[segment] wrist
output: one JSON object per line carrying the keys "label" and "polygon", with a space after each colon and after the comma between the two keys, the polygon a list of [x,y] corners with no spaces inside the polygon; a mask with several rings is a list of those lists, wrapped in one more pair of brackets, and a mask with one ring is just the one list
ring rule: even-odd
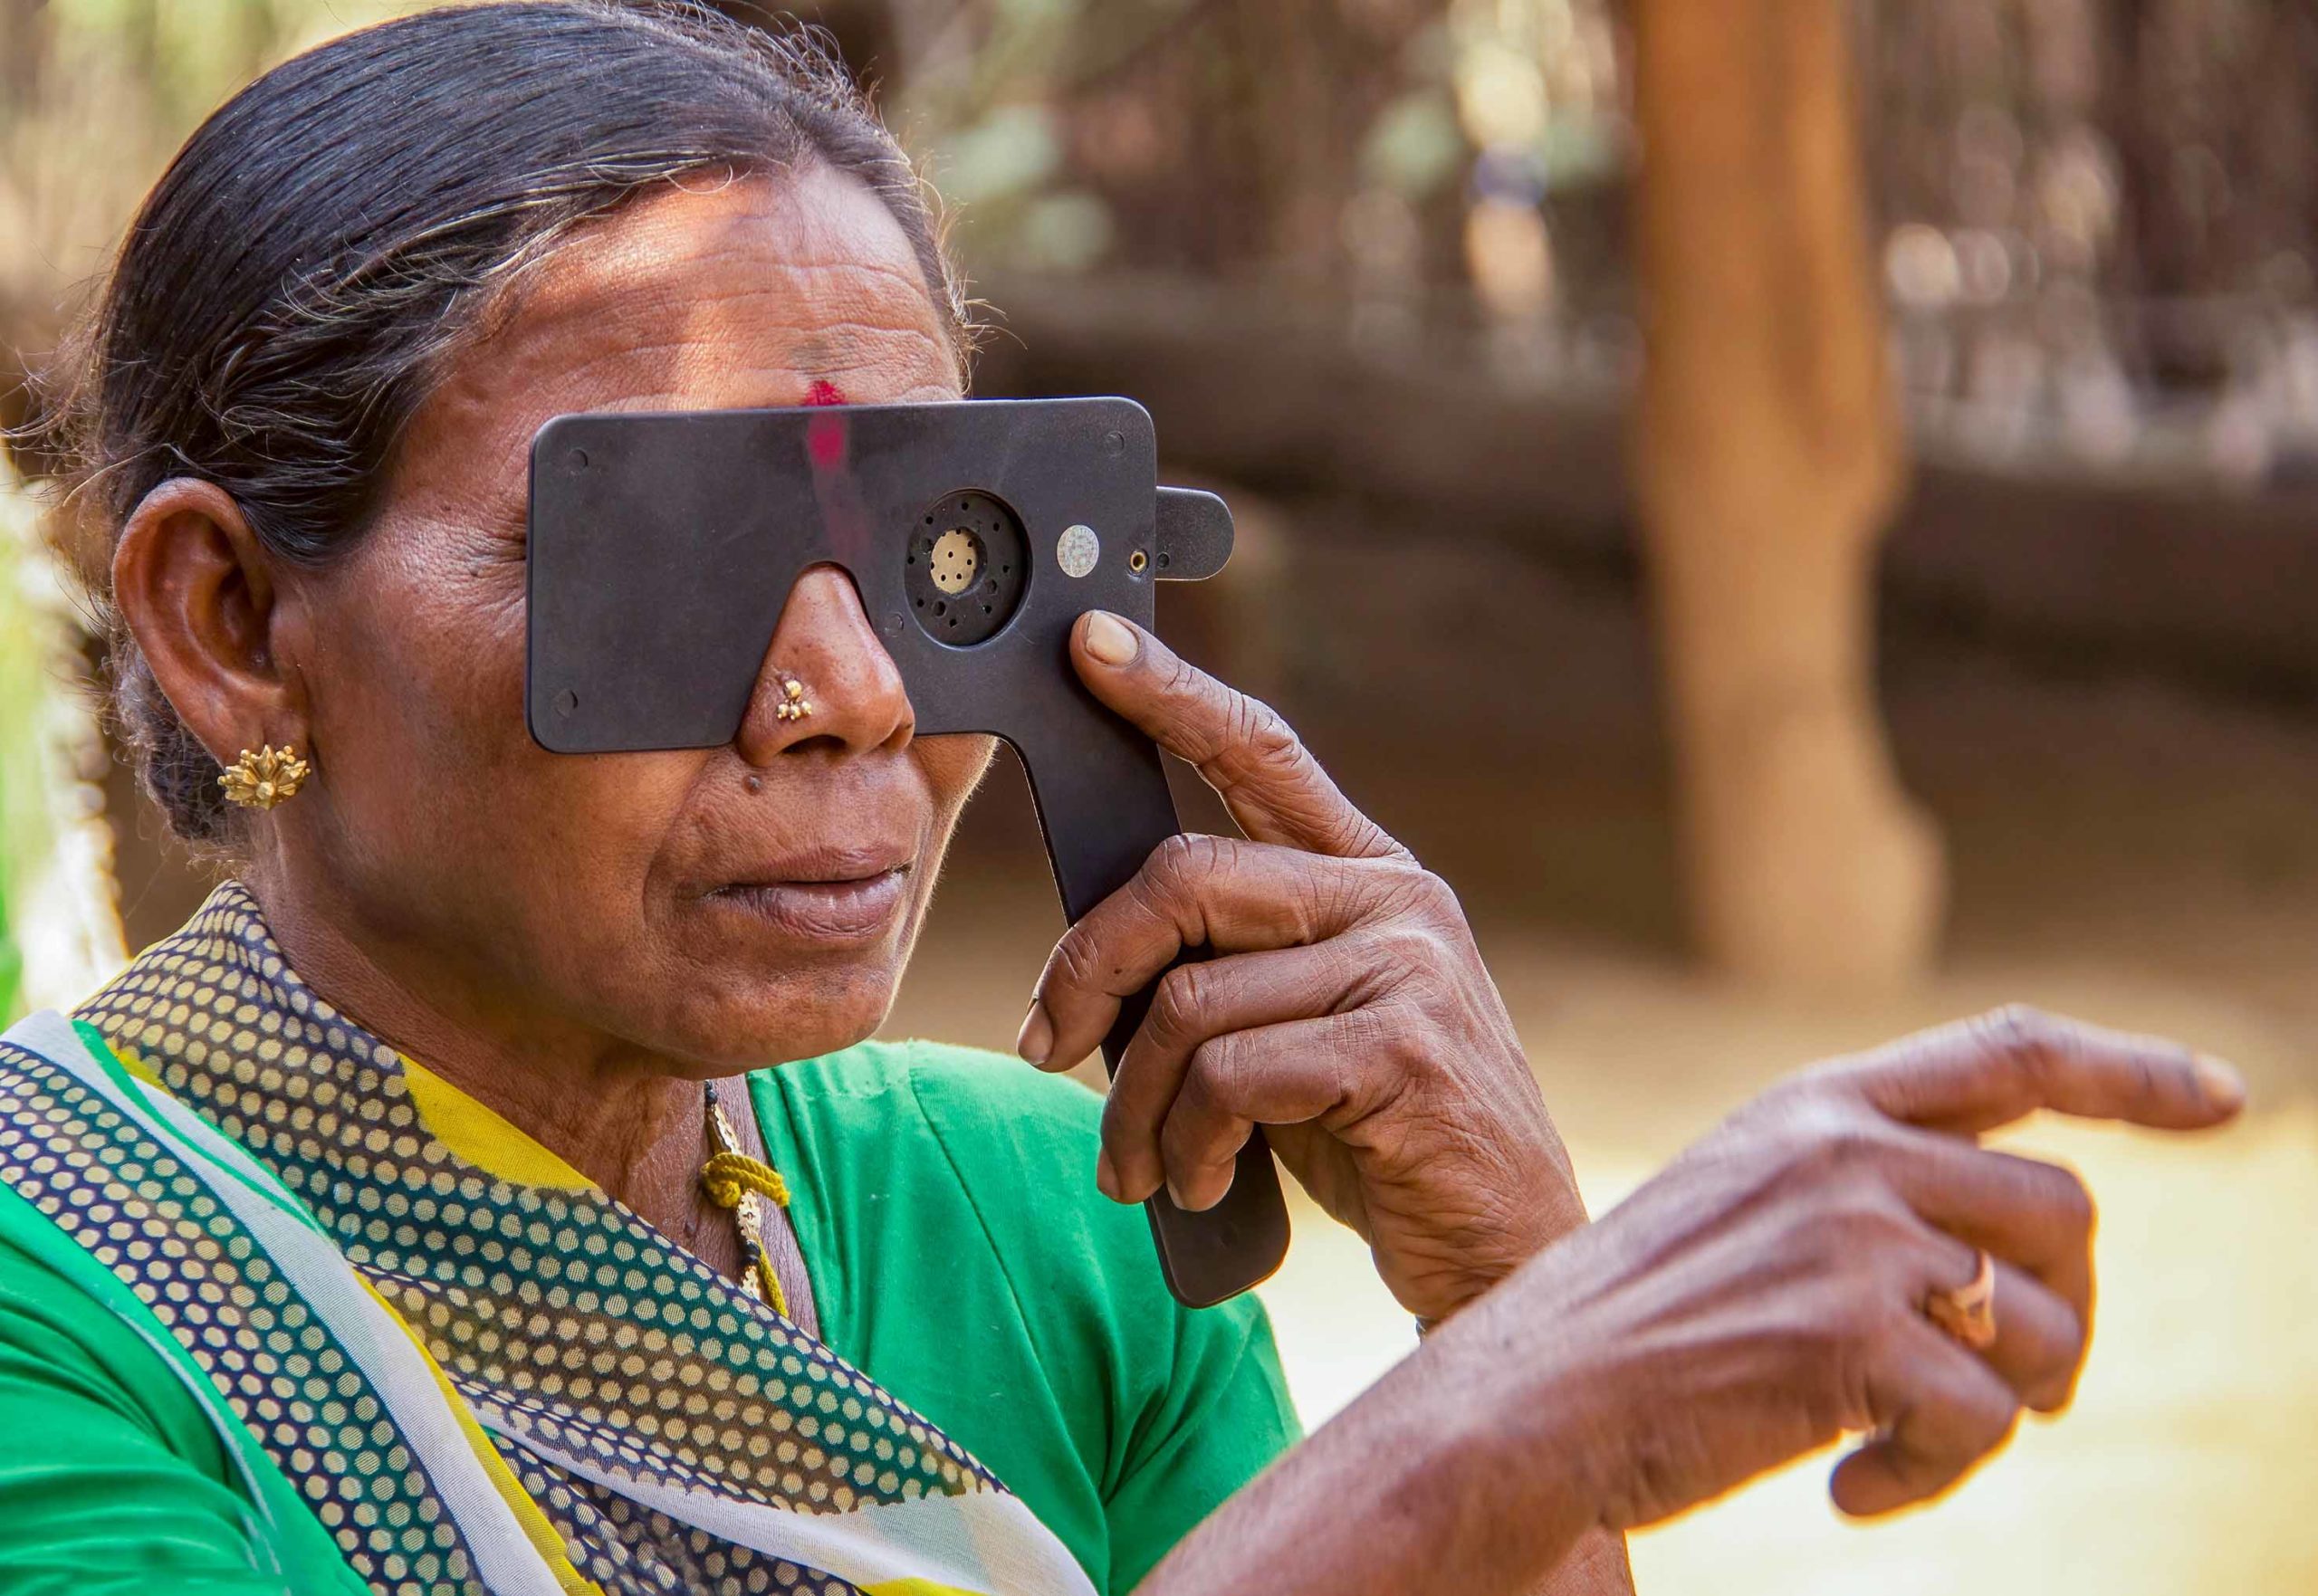
{"label": "wrist", "polygon": [[1422,1333],[1422,1356],[1443,1359],[1451,1371],[1444,1378],[1493,1393],[1475,1412],[1473,1445],[1496,1467],[1556,1481],[1558,1509],[1582,1532],[1618,1524],[1630,1491],[1629,1366],[1615,1333],[1589,1306],[1583,1285],[1588,1249],[1580,1238],[1534,1259],[1498,1289]]}
{"label": "wrist", "polygon": [[[1378,1481],[1379,1494],[1355,1519],[1374,1524],[1388,1517],[1423,1518],[1446,1541],[1474,1553],[1480,1566],[1516,1574],[1502,1585],[1479,1579],[1441,1583],[1441,1590],[1532,1590],[1601,1522],[1596,1426],[1581,1394],[1588,1371],[1574,1343],[1541,1333],[1523,1305],[1493,1297],[1442,1326],[1390,1378],[1390,1406],[1410,1422],[1388,1429],[1362,1449],[1366,1459],[1389,1455],[1406,1465]],[[1410,1583],[1387,1582],[1378,1589],[1406,1590]]]}
{"label": "wrist", "polygon": [[1552,1412],[1515,1413],[1533,1382],[1520,1377],[1526,1352],[1495,1354],[1472,1337],[1454,1335],[1420,1350],[1222,1505],[1176,1547],[1135,1596],[1199,1596],[1261,1591],[1267,1596],[1394,1596],[1415,1589],[1507,1595],[1531,1590],[1587,1535],[1595,1519],[1589,1497],[1571,1489],[1555,1438],[1559,1422]]}
{"label": "wrist", "polygon": [[[1420,1589],[1508,1595],[1538,1589],[1604,1522],[1604,1482],[1614,1477],[1619,1457],[1608,1446],[1599,1333],[1570,1323],[1566,1308],[1581,1301],[1577,1273],[1564,1273],[1560,1250],[1467,1312],[1206,1519],[1139,1588],[1136,1596],[1203,1596],[1259,1590],[1268,1596],[1383,1596]],[[1616,1578],[1595,1587],[1624,1589]]]}
{"label": "wrist", "polygon": [[1506,1281],[1552,1247],[1591,1222],[1573,1181],[1551,1184],[1514,1207],[1484,1234],[1470,1238],[1451,1268],[1442,1268],[1398,1294],[1404,1307],[1418,1320],[1421,1335],[1427,1334]]}

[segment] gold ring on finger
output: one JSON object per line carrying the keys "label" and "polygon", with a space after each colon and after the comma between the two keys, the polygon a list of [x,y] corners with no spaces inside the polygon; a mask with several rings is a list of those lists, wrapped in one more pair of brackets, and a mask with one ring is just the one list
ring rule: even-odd
{"label": "gold ring on finger", "polygon": [[1966,1285],[1951,1288],[1934,1288],[1926,1297],[1922,1310],[1933,1323],[1972,1352],[1984,1351],[1995,1343],[1997,1334],[1994,1306],[1996,1277],[1993,1257],[1984,1248],[1978,1253],[1978,1266],[1974,1277]]}

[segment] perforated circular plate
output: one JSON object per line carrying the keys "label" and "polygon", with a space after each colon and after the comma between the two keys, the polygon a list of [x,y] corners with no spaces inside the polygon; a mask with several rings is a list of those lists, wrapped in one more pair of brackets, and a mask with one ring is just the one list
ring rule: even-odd
{"label": "perforated circular plate", "polygon": [[941,591],[955,596],[972,587],[983,563],[983,551],[980,538],[964,527],[953,527],[934,539],[930,556],[933,582]]}
{"label": "perforated circular plate", "polygon": [[1028,540],[1020,517],[1004,502],[983,490],[967,489],[952,492],[924,511],[907,541],[904,578],[915,620],[928,636],[945,645],[967,648],[995,636],[1011,617],[1027,588],[1030,569]]}

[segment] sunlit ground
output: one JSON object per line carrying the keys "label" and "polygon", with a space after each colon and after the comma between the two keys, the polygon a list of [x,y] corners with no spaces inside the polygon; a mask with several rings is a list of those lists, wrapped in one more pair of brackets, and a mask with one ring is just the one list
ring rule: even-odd
{"label": "sunlit ground", "polygon": [[[2062,1157],[2083,1172],[2102,1199],[2098,1344],[2074,1410],[2060,1421],[2028,1423],[2007,1450],[1939,1505],[1868,1528],[1840,1519],[1824,1496],[1828,1457],[1812,1458],[1633,1543],[1641,1591],[1774,1596],[2056,1593],[2297,1592],[2318,1590],[2318,1250],[2309,1240],[2318,1205],[2318,1112],[2306,1106],[2261,1116],[2227,1136],[2185,1143],[2044,1123],[2012,1139],[2021,1149]],[[1306,1209],[1291,1264],[1266,1292],[1301,1406],[1310,1422],[1340,1406],[1412,1344],[1405,1318],[1364,1277],[1359,1243]],[[1579,1142],[1576,1156],[1597,1210],[1646,1173],[1640,1161]]]}

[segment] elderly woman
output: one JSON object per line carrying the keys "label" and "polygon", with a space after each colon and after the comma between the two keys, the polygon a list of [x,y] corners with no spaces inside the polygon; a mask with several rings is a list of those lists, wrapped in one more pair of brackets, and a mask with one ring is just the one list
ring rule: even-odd
{"label": "elderly woman", "polygon": [[[2176,1048],[2011,1013],[1797,1077],[1589,1228],[1534,1080],[1451,894],[1344,799],[1277,720],[1111,616],[1083,617],[1069,662],[1099,699],[1203,770],[1247,834],[1172,845],[1057,948],[1021,1027],[1029,1064],[1067,1068],[1187,943],[1220,956],[1169,977],[1107,1102],[1023,1065],[934,1044],[874,1044],[989,741],[914,737],[911,707],[847,579],[817,568],[790,592],[745,722],[716,750],[559,759],[529,741],[522,716],[527,440],[557,414],[959,398],[961,302],[910,168],[827,62],[714,22],[539,0],[424,14],[322,46],[248,87],[190,139],[131,228],[59,414],[85,508],[110,533],[120,711],[170,823],[232,865],[208,904],[71,1017],[36,1016],[0,1046],[0,1591],[1421,1591],[1624,1589],[1620,1535],[1852,1430],[1836,1501],[1868,1515],[1936,1495],[2034,1409],[2064,1402],[2087,1338],[2090,1204],[2071,1176],[1976,1147],[1975,1134],[2039,1106],[2194,1128],[2235,1111],[2235,1079]],[[1164,1294],[1135,1205],[1165,1185],[1190,1208],[1215,1202],[1254,1123],[1321,1205],[1355,1228],[1429,1341],[1375,1390],[1301,1446],[1260,1308],[1182,1309]]]}

